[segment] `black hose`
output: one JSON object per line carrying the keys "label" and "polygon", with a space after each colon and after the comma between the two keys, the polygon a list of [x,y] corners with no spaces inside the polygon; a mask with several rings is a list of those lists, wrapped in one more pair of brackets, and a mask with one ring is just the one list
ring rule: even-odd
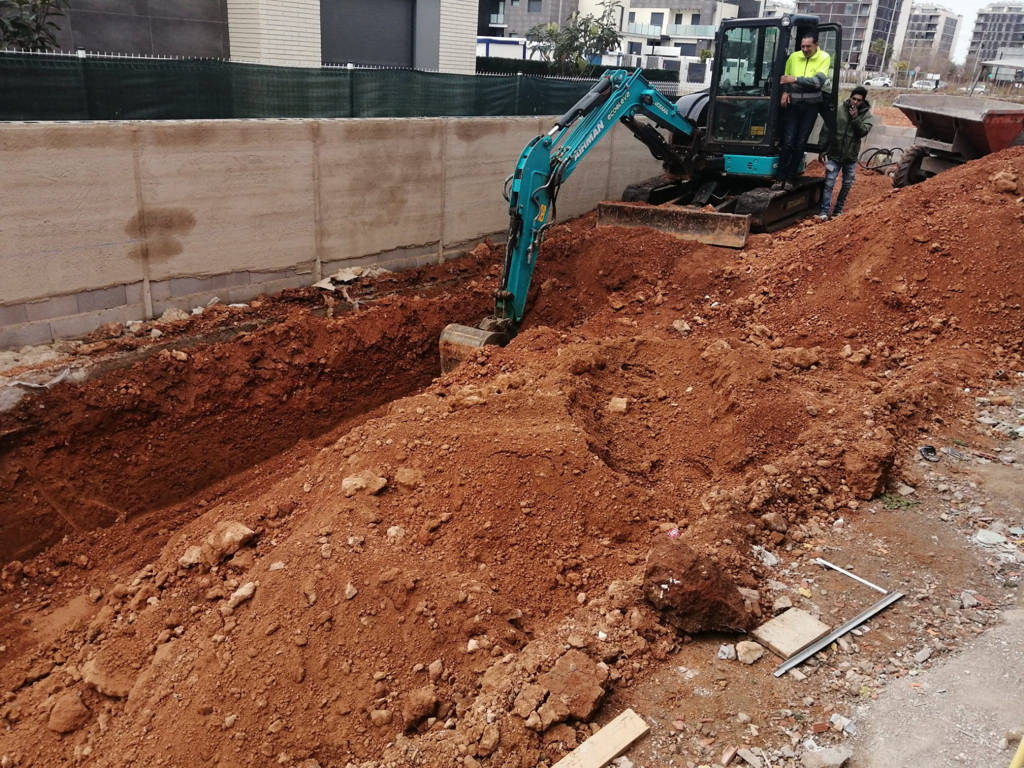
{"label": "black hose", "polygon": [[900,147],[892,147],[888,148],[880,147],[872,147],[862,151],[858,159],[858,165],[866,170],[881,173],[885,173],[886,169],[894,167],[898,164],[904,150]]}

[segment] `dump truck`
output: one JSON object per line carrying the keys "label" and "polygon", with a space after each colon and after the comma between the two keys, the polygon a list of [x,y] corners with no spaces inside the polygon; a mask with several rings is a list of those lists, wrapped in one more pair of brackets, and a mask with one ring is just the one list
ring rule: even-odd
{"label": "dump truck", "polygon": [[[899,96],[894,103],[917,127],[913,145],[905,151],[893,175],[893,185],[899,188],[920,182],[942,171],[1011,146],[1024,145],[1024,105],[1003,100],[972,95],[962,96],[910,93]],[[982,73],[992,65],[999,65],[998,61],[983,62]]]}

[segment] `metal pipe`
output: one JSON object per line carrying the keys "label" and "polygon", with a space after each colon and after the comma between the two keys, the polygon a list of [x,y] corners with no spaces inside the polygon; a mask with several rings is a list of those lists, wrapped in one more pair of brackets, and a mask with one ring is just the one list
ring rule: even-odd
{"label": "metal pipe", "polygon": [[826,636],[810,644],[796,653],[780,665],[773,673],[774,677],[779,677],[820,651],[885,608],[904,596],[901,592],[891,592],[873,605]]}
{"label": "metal pipe", "polygon": [[837,571],[875,590],[883,594],[888,594],[888,590],[881,587],[847,570],[821,558],[816,558],[812,561],[823,566]]}

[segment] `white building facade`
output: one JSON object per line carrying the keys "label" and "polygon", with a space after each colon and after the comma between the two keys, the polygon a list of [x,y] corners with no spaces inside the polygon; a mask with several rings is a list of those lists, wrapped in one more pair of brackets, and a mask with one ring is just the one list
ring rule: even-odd
{"label": "white building facade", "polygon": [[936,71],[950,61],[962,23],[962,17],[944,6],[932,4],[914,4],[899,56],[902,60],[907,61],[911,69]]}

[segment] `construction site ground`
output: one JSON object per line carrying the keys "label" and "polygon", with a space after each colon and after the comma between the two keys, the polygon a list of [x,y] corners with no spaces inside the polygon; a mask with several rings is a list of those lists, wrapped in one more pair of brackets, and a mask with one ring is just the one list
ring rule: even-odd
{"label": "construction site ground", "polygon": [[[860,174],[844,215],[752,238],[737,251],[685,242],[652,230],[596,227],[593,214],[559,224],[544,241],[524,330],[507,348],[487,348],[441,377],[436,340],[447,322],[473,323],[489,312],[504,250],[486,242],[464,258],[408,272],[357,277],[332,292],[309,288],[172,319],[104,328],[84,340],[0,355],[0,766],[172,766],[551,766],[627,707],[651,725],[618,765],[667,766],[985,766],[1009,764],[1024,717],[1022,465],[1024,461],[1024,149],[1015,147],[898,191],[885,176]],[[879,598],[872,589],[812,561],[820,557],[905,596],[794,671],[776,679],[773,653],[752,660],[742,632],[793,606],[837,627]],[[686,548],[709,587],[673,614],[653,605],[644,574],[665,546]]]}

